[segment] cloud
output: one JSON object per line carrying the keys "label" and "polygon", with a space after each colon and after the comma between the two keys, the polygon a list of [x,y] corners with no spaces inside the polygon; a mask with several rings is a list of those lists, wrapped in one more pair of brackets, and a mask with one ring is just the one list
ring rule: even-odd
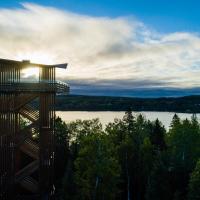
{"label": "cloud", "polygon": [[68,80],[71,84],[78,85],[97,85],[101,87],[113,89],[122,88],[126,90],[141,88],[151,89],[156,88],[196,88],[200,83],[200,37],[199,33],[183,32],[179,32],[164,34],[156,32],[134,17],[120,17],[116,18],[87,16],[58,9],[29,3],[23,3],[21,8],[13,9],[0,9],[0,57],[12,59],[29,59],[35,62],[45,62],[52,63],[69,62],[69,69],[65,72],[58,72],[58,76],[64,80]]}

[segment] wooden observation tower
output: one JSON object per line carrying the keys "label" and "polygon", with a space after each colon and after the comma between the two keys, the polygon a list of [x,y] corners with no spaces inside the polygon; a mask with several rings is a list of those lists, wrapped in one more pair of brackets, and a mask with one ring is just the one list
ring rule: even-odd
{"label": "wooden observation tower", "polygon": [[[0,200],[13,200],[17,199],[21,200],[26,199],[54,199],[54,193],[55,189],[53,183],[54,157],[55,159],[54,141],[55,111],[54,106],[56,93],[67,93],[69,89],[68,84],[56,81],[55,76],[55,68],[61,68],[66,69],[67,64],[53,65],[34,64],[27,61],[21,61],[23,62],[0,59]],[[29,78],[23,77],[23,70],[28,69],[36,68],[38,72],[37,80]]]}

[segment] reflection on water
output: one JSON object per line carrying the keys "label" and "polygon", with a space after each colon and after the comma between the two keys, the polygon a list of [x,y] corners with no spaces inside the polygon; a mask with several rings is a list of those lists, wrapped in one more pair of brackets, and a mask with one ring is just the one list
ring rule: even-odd
{"label": "reflection on water", "polygon": [[[78,119],[84,120],[96,118],[99,118],[104,127],[107,123],[112,122],[115,118],[119,118],[122,119],[122,116],[123,118],[125,112],[101,111],[97,112],[77,111],[57,111],[56,114],[61,117],[64,121],[68,122],[77,120]],[[152,121],[157,119],[158,118],[163,124],[167,129],[169,128],[172,118],[175,113],[171,112],[135,112],[136,115],[140,113],[144,115],[146,118]],[[184,113],[177,113],[181,119],[186,119],[186,118],[190,119],[192,114]],[[200,116],[200,114],[197,114],[198,119]]]}

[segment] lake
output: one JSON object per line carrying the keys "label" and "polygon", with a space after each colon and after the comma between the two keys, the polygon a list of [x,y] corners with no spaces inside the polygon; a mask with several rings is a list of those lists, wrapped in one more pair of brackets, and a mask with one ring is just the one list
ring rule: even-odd
{"label": "lake", "polygon": [[[105,111],[92,112],[84,111],[58,111],[56,112],[57,116],[61,117],[64,121],[69,122],[74,121],[78,119],[85,120],[96,118],[99,118],[104,127],[105,127],[106,124],[110,122],[113,122],[115,118],[119,118],[122,119],[124,115],[125,112],[121,112]],[[142,114],[148,119],[152,121],[157,119],[158,118],[163,124],[166,128],[166,129],[170,129],[169,128],[173,115],[176,113],[172,112],[135,112],[133,113],[137,115],[141,113]],[[190,119],[192,115],[193,114],[183,113],[177,113],[181,119],[186,119],[186,118]],[[200,118],[200,114],[197,114],[198,119]]]}

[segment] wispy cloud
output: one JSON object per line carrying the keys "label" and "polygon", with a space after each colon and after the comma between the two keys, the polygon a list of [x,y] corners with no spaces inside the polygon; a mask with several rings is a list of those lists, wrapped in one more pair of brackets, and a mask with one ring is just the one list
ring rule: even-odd
{"label": "wispy cloud", "polygon": [[199,33],[181,32],[161,34],[150,28],[134,17],[122,17],[116,18],[87,16],[40,5],[27,3],[23,3],[21,9],[0,9],[0,57],[14,59],[30,59],[36,62],[69,62],[69,68],[65,75],[60,71],[59,76],[64,80],[68,80],[75,84],[82,82],[81,84],[92,84],[115,89],[120,87],[125,89],[169,87],[180,88],[188,88],[197,87],[200,83],[200,37]]}

